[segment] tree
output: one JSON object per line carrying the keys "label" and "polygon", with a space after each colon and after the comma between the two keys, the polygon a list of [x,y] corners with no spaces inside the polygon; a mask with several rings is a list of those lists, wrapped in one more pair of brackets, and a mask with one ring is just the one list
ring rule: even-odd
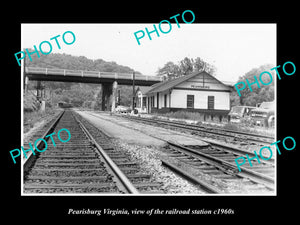
{"label": "tree", "polygon": [[159,76],[164,76],[168,79],[172,79],[178,77],[180,74],[180,70],[179,66],[170,61],[168,62],[161,68],[159,68],[157,72]]}
{"label": "tree", "polygon": [[206,62],[199,57],[198,57],[194,60],[193,64],[194,68],[194,71],[201,71],[203,70],[210,74],[214,76],[216,72],[216,67],[213,65]]}
{"label": "tree", "polygon": [[119,101],[120,105],[129,106],[132,104],[132,88],[133,87],[124,85],[120,85],[119,84],[118,89],[120,92],[120,96],[121,94]]}
{"label": "tree", "polygon": [[201,71],[205,71],[211,74],[211,75],[215,75],[216,67],[206,62],[199,57],[195,58],[196,59],[186,57],[182,60],[178,62],[180,63],[176,64],[170,61],[166,63],[163,67],[158,69],[157,74],[159,76],[163,76],[167,78],[165,79],[171,79],[190,74],[194,72]]}
{"label": "tree", "polygon": [[[256,68],[252,69],[244,75],[240,77],[239,78],[237,82],[245,82],[247,86],[246,87],[245,89],[241,90],[241,96],[239,97],[235,88],[234,88],[232,93],[231,96],[231,100],[232,106],[237,105],[241,105],[256,106],[257,103],[260,103],[266,101],[273,101],[274,99],[275,94],[274,89],[274,79],[276,79],[276,76],[274,71],[270,71],[270,69],[274,67],[274,66],[270,64],[266,64]],[[273,81],[268,85],[262,85],[259,79],[259,75],[265,71],[269,72],[271,73],[273,78],[272,79]],[[253,83],[255,81],[254,76],[256,76],[258,81],[260,85],[260,89],[257,84],[250,85],[252,90],[251,92],[246,82],[246,78],[247,79],[249,83]],[[270,79],[269,75],[265,75],[261,78],[264,83],[269,83]]]}
{"label": "tree", "polygon": [[61,101],[68,103],[70,102],[70,99],[66,96],[62,96]]}
{"label": "tree", "polygon": [[179,66],[181,74],[186,75],[187,75],[193,72],[197,72],[195,71],[194,70],[194,64],[193,59],[188,59],[190,58],[186,57],[184,59],[180,61],[180,68]]}

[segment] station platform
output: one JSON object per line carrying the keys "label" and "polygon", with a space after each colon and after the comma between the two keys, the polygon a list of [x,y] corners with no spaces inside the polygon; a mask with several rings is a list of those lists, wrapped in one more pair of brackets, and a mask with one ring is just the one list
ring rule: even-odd
{"label": "station platform", "polygon": [[127,120],[125,118],[110,116],[109,114],[81,111],[76,111],[83,117],[94,124],[98,129],[103,130],[112,137],[120,139],[125,141],[128,143],[148,145],[162,146],[166,145],[166,141],[167,141],[182,145],[191,145],[206,146],[210,144],[196,139],[184,134],[174,131],[168,130],[164,128],[159,127],[155,127],[150,125],[139,123]]}

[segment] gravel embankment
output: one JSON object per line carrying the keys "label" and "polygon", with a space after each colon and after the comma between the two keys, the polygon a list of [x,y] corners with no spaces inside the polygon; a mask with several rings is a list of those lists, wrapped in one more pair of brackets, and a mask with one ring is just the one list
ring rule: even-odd
{"label": "gravel embankment", "polygon": [[161,165],[160,157],[165,155],[156,147],[150,146],[146,146],[134,144],[128,144],[123,141],[117,140],[113,140],[116,147],[127,152],[131,156],[132,160],[139,162],[143,172],[151,174],[153,178],[153,181],[162,182],[166,194],[206,194],[190,183],[178,176]]}

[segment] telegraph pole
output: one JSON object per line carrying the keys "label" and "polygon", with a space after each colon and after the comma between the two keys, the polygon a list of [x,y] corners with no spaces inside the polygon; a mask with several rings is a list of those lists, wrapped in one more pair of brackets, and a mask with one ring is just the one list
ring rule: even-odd
{"label": "telegraph pole", "polygon": [[132,83],[133,89],[132,104],[132,110],[134,110],[135,106],[134,108],[135,98],[135,73],[133,70],[133,85]]}
{"label": "telegraph pole", "polygon": [[118,89],[117,101],[117,105],[122,105],[120,104],[121,100],[120,93],[121,91],[122,90]]}

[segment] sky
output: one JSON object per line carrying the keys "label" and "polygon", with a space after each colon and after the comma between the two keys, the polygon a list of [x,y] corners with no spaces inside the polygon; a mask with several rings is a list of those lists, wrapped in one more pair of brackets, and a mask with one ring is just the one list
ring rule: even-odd
{"label": "sky", "polygon": [[[35,24],[21,24],[21,48],[33,48],[34,44],[38,48],[40,43],[44,41],[49,41],[52,45],[52,53],[64,53],[76,56],[84,56],[90,59],[102,59],[106,61],[113,61],[121,65],[130,67],[136,71],[138,71],[145,75],[156,75],[157,70],[170,61],[177,63],[185,57],[194,58],[199,57],[205,61],[216,66],[216,78],[222,81],[236,82],[239,76],[243,75],[252,69],[265,64],[272,64],[276,67],[276,24],[241,24],[206,24],[196,23],[186,24],[182,22],[179,29],[176,23],[172,23],[172,28],[170,32],[166,34],[159,31],[158,24],[155,24],[160,35],[159,38],[155,32],[151,33],[152,41],[148,38],[145,28],[152,32],[153,28],[153,24],[145,24],[141,23],[133,24]],[[76,39],[74,43],[70,45],[66,45],[62,39],[62,35],[67,31],[72,31],[75,35]],[[145,31],[145,36],[139,40],[141,44],[139,45],[133,33],[141,30]],[[58,39],[61,49],[58,48],[54,40],[49,39],[58,35]],[[169,27],[168,23],[163,23],[162,30],[167,31]],[[66,34],[66,41],[72,41],[70,34]],[[43,44],[43,50],[47,52],[47,44]]]}

